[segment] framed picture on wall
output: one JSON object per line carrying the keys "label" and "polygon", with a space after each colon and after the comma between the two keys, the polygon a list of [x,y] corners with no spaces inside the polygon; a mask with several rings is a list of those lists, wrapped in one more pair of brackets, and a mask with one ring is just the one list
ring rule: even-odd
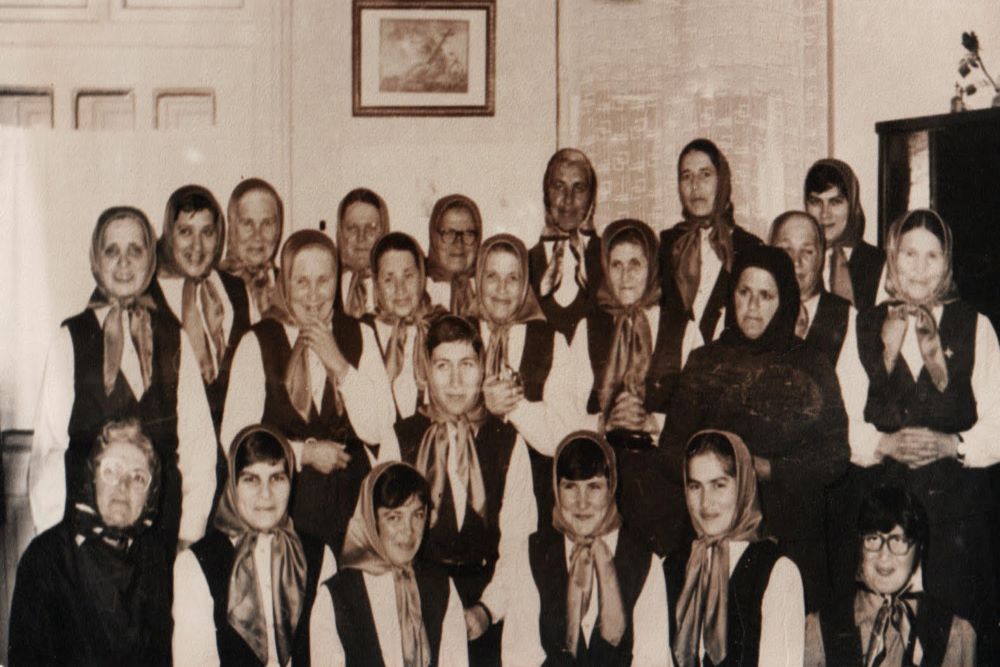
{"label": "framed picture on wall", "polygon": [[357,116],[490,116],[494,114],[495,78],[495,24],[496,0],[353,0],[353,113]]}

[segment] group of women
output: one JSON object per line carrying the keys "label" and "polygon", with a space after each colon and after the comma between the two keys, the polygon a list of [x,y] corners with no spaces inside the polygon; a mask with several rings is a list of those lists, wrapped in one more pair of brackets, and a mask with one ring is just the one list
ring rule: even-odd
{"label": "group of women", "polygon": [[890,226],[884,252],[865,243],[857,178],[844,162],[820,159],[805,178],[804,209],[778,215],[766,244],[735,223],[728,162],[713,142],[698,138],[681,150],[677,184],[685,220],[658,235],[643,221],[622,218],[594,234],[597,178],[587,156],[571,148],[556,152],[543,175],[545,223],[533,248],[508,233],[486,237],[476,202],[457,193],[438,200],[430,214],[428,253],[409,235],[391,230],[386,202],[367,188],[350,192],[339,206],[336,238],[304,228],[282,239],[283,205],[275,189],[258,178],[239,183],[225,212],[208,190],[191,184],[170,195],[159,241],[141,210],[110,208],[98,218],[90,253],[96,288],[85,311],[63,322],[47,359],[28,484],[38,535],[20,562],[11,619],[10,664],[478,664],[797,665],[801,664],[972,665],[989,659],[996,619],[989,474],[1000,425],[1000,344],[987,320],[959,299],[951,272],[951,230],[933,210],[911,211]]}

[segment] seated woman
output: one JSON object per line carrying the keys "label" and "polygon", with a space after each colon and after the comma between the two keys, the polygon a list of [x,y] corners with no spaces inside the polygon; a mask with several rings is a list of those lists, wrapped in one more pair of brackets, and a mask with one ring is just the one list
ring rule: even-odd
{"label": "seated woman", "polygon": [[894,667],[909,665],[962,667],[976,665],[976,635],[971,625],[924,591],[922,565],[928,552],[929,532],[926,512],[914,495],[898,486],[877,487],[864,501],[857,522],[856,545],[858,586],[840,590],[821,613],[810,614],[806,627],[806,665],[812,667],[861,664]]}
{"label": "seated woman", "polygon": [[427,267],[427,291],[432,302],[448,310],[453,314],[463,316],[468,315],[474,306],[475,296],[474,274],[477,255],[482,238],[482,218],[477,205],[472,199],[460,194],[452,194],[438,200],[432,210],[429,222],[429,245]]}
{"label": "seated woman", "polygon": [[664,575],[660,560],[634,536],[618,514],[615,501],[617,478],[614,452],[601,435],[580,430],[565,437],[555,453],[555,471],[549,482],[554,486],[555,504],[551,519],[555,531],[540,531],[532,535],[516,562],[514,575],[506,577],[509,608],[518,612],[508,615],[502,643],[504,664],[524,666],[545,664],[586,665],[671,665]]}
{"label": "seated woman", "polygon": [[743,252],[734,264],[734,281],[727,308],[727,326],[720,339],[692,352],[673,398],[661,446],[667,472],[677,480],[683,474],[685,445],[695,432],[709,427],[739,434],[750,450],[760,486],[760,499],[766,520],[765,534],[777,538],[784,554],[790,557],[804,575],[807,610],[815,610],[825,597],[827,586],[827,553],[825,541],[825,489],[845,472],[850,453],[847,437],[847,419],[836,374],[823,354],[795,336],[795,325],[801,304],[792,262],[782,249],[759,245]]}
{"label": "seated woman", "polygon": [[751,454],[739,436],[723,431],[700,431],[691,438],[684,451],[684,477],[687,508],[697,536],[688,552],[671,555],[664,564],[671,614],[670,635],[673,641],[673,654],[679,667],[702,665],[729,665],[774,667],[802,665],[805,621],[802,580],[794,563],[781,555],[776,543],[762,538],[760,527],[763,519],[757,497],[757,479]]}
{"label": "seated woman", "polygon": [[105,423],[86,462],[84,487],[77,502],[59,524],[33,539],[18,564],[11,609],[8,654],[9,665],[170,665],[170,560],[172,556],[156,532],[148,530],[155,518],[160,485],[158,457],[149,439],[144,435],[137,420]]}
{"label": "seated woman", "polygon": [[415,468],[403,463],[386,462],[378,465],[367,476],[349,527],[339,572],[318,592],[312,613],[310,634],[313,666],[373,665],[462,666],[469,664],[462,605],[454,584],[439,566],[418,556],[430,513],[430,490],[426,481]]}
{"label": "seated woman", "polygon": [[322,539],[338,553],[363,478],[379,458],[399,459],[393,430],[394,412],[392,394],[372,328],[333,309],[338,264],[335,246],[326,234],[315,230],[301,230],[289,236],[281,251],[281,270],[272,310],[241,341],[233,361],[231,381],[234,388],[228,395],[221,432],[223,448],[229,445],[238,431],[250,424],[263,423],[289,439],[300,472],[291,512],[298,528]]}
{"label": "seated woman", "polygon": [[214,518],[214,528],[203,538],[179,555],[174,568],[173,633],[173,656],[175,665],[309,665],[309,616],[318,585],[337,572],[329,546],[296,530],[288,511],[296,460],[287,441],[279,433],[262,426],[250,426],[237,435],[229,449],[229,477]]}

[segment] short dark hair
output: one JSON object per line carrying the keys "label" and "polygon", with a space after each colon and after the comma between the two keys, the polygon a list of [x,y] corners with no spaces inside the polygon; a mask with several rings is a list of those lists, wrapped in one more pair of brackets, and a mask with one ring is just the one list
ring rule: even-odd
{"label": "short dark hair", "polygon": [[379,476],[372,489],[372,500],[373,510],[377,512],[379,508],[395,509],[403,505],[411,497],[415,495],[424,506],[430,505],[430,492],[428,482],[418,471],[409,465],[401,464],[393,464],[386,468]]}
{"label": "short dark hair", "polygon": [[175,220],[182,213],[192,214],[206,209],[212,213],[214,223],[219,224],[222,212],[217,203],[202,192],[195,190],[184,192],[177,198]]}
{"label": "short dark hair", "polygon": [[831,164],[820,162],[812,166],[807,173],[805,181],[805,193],[807,197],[811,193],[823,193],[833,187],[838,188],[841,193],[846,196],[848,193],[848,187],[841,172]]}
{"label": "short dark hair", "polygon": [[237,476],[244,468],[260,462],[285,464],[287,474],[292,472],[287,469],[287,460],[284,446],[275,435],[266,430],[252,430],[232,445],[236,450],[236,456],[234,462],[234,472]]}
{"label": "short dark hair", "polygon": [[857,528],[859,540],[863,535],[875,532],[888,533],[898,524],[906,536],[919,546],[921,558],[926,557],[929,540],[929,524],[926,510],[915,496],[903,487],[896,485],[884,485],[875,488],[863,501],[858,517]]}
{"label": "short dark hair", "polygon": [[423,252],[418,243],[410,236],[401,232],[390,232],[379,239],[372,248],[371,263],[371,268],[373,275],[377,277],[380,260],[385,253],[391,250],[409,252],[413,257],[416,265],[420,267],[423,257]]}
{"label": "short dark hair", "polygon": [[694,457],[705,454],[713,454],[717,456],[725,473],[733,477],[736,477],[736,457],[731,443],[722,433],[713,431],[698,433],[690,439],[685,449],[685,467]]}
{"label": "short dark hair", "polygon": [[432,355],[435,348],[444,343],[457,342],[469,342],[476,354],[481,356],[484,348],[482,340],[478,330],[468,319],[452,314],[444,314],[434,320],[429,329],[426,338],[426,348],[428,356]]}
{"label": "short dark hair", "polygon": [[560,453],[556,467],[556,479],[585,480],[600,476],[603,476],[610,479],[611,473],[608,460],[601,446],[591,438],[585,437],[577,437],[565,444]]}

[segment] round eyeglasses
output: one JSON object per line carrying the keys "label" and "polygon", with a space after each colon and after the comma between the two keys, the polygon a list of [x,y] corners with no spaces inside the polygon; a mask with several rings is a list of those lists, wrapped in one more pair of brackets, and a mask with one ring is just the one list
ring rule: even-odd
{"label": "round eyeglasses", "polygon": [[900,556],[905,555],[912,549],[914,542],[905,536],[896,534],[869,533],[863,536],[862,543],[864,550],[871,552],[878,552],[882,550],[883,545],[887,545],[891,554]]}
{"label": "round eyeglasses", "polygon": [[461,242],[466,246],[473,246],[477,241],[479,233],[475,230],[465,230],[463,231],[447,229],[438,230],[438,233],[444,242],[449,245],[454,245],[461,237]]}
{"label": "round eyeglasses", "polygon": [[129,469],[123,460],[115,458],[110,458],[100,461],[98,472],[101,478],[106,484],[116,485],[122,482],[130,489],[146,490],[151,484],[151,475],[147,470],[139,469]]}

